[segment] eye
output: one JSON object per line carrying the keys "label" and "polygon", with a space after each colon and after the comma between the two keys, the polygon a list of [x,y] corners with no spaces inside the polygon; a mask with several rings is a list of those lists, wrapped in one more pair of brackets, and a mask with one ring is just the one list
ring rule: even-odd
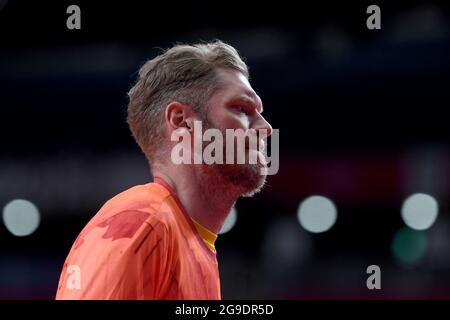
{"label": "eye", "polygon": [[241,106],[234,106],[233,109],[235,110],[239,113],[241,113],[247,115],[249,114],[248,110],[245,107]]}

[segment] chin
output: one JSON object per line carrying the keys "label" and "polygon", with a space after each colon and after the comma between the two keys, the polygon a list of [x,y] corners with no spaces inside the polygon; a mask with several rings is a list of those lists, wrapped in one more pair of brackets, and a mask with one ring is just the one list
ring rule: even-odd
{"label": "chin", "polygon": [[220,165],[219,168],[221,175],[230,185],[238,190],[242,197],[251,197],[261,191],[265,184],[266,180],[266,175],[262,175],[261,172],[263,165],[258,163],[259,164],[246,164],[224,165]]}
{"label": "chin", "polygon": [[242,193],[241,196],[242,197],[252,197],[256,194],[258,193],[264,188],[266,180],[266,176],[260,175],[259,174],[259,179],[257,183],[254,187],[247,191]]}

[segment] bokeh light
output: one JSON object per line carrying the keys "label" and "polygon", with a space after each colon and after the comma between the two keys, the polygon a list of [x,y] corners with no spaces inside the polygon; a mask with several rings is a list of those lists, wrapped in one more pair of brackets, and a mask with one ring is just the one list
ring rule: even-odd
{"label": "bokeh light", "polygon": [[233,228],[236,223],[237,219],[237,210],[233,207],[230,212],[230,213],[224,223],[219,233],[220,234],[224,234],[228,232]]}
{"label": "bokeh light", "polygon": [[402,263],[407,264],[412,264],[418,262],[424,255],[426,251],[428,242],[426,234],[424,231],[414,230],[408,227],[404,227],[395,233],[392,244],[392,251],[395,258]]}
{"label": "bokeh light", "polygon": [[26,200],[20,199],[16,199],[6,204],[3,210],[3,221],[6,227],[13,235],[21,237],[22,236],[27,236],[31,234],[36,230],[39,225],[40,221],[40,214],[38,208],[31,202]]}
{"label": "bokeh light", "polygon": [[311,196],[303,201],[300,205],[298,209],[297,216],[301,226],[308,231],[314,233],[319,233],[324,232],[328,230],[335,224],[337,217],[337,211],[336,207],[333,202],[329,199],[325,197],[321,196]]}
{"label": "bokeh light", "polygon": [[418,230],[425,230],[431,227],[435,221],[438,215],[438,202],[432,196],[425,194],[421,193],[417,193],[407,198],[403,204],[401,211],[401,215],[403,220],[407,226],[413,229]]}

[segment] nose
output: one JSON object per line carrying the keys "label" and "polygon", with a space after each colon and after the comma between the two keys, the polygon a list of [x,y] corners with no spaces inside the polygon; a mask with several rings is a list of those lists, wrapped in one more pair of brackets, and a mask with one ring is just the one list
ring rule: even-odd
{"label": "nose", "polygon": [[273,128],[272,127],[269,123],[262,115],[258,113],[256,118],[252,125],[252,128],[256,130],[258,133],[259,136],[262,132],[265,132],[265,136],[268,137],[272,135]]}

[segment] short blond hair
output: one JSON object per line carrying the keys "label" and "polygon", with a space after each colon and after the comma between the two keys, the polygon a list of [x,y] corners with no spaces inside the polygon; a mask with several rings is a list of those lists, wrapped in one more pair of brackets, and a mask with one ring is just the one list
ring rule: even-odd
{"label": "short blond hair", "polygon": [[237,70],[249,77],[248,67],[240,56],[235,48],[221,41],[217,40],[212,42],[192,45],[177,44],[153,59],[149,60],[140,68],[137,81],[128,93],[129,101],[127,119],[130,129],[136,141],[151,163],[158,162],[163,159],[157,159],[160,151],[164,145],[164,135],[163,128],[165,107],[172,102],[176,101],[189,106],[202,117],[205,113],[206,105],[212,93],[220,87],[220,80],[216,72],[217,68],[225,68]]}

